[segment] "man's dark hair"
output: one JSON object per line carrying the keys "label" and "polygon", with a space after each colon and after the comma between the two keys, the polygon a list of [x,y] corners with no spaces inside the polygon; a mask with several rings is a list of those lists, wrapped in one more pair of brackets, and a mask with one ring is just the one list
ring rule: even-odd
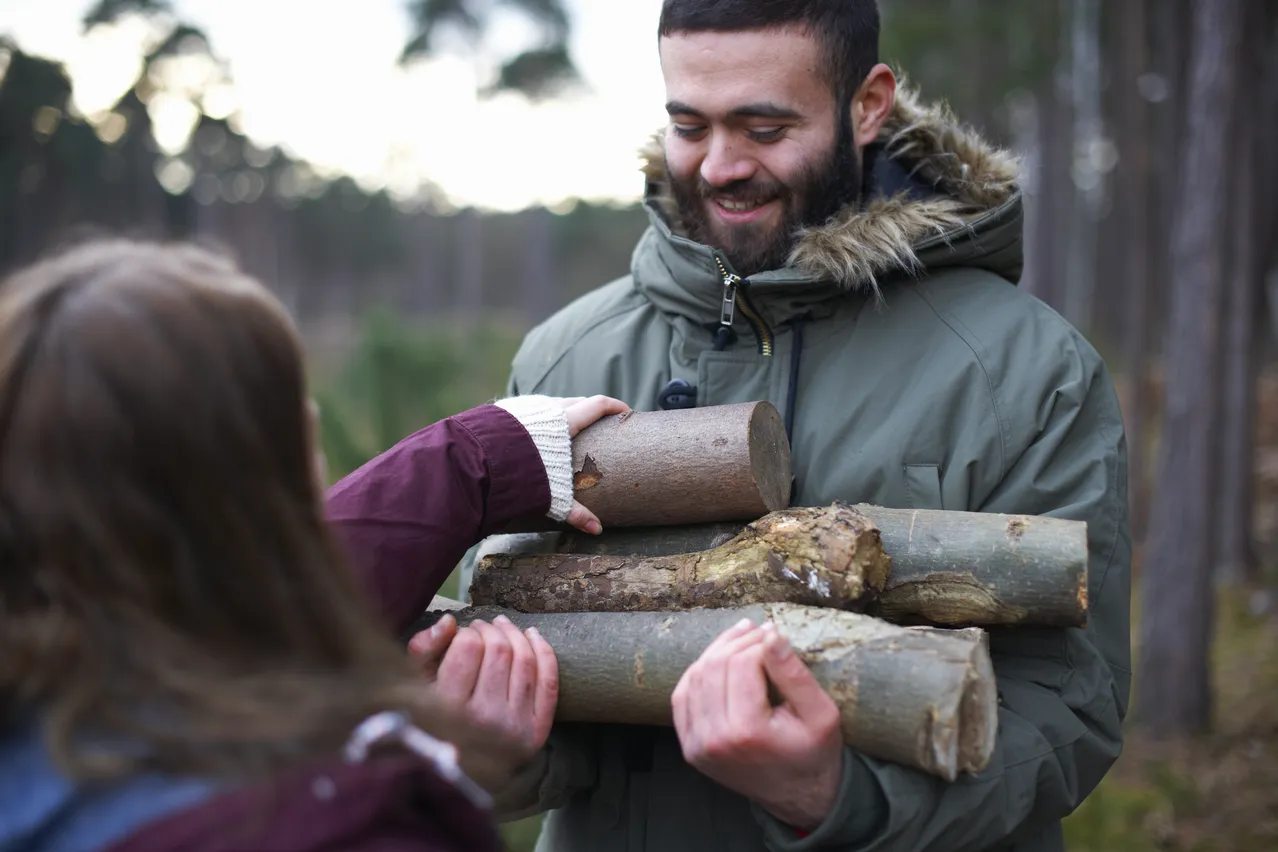
{"label": "man's dark hair", "polygon": [[659,25],[659,37],[696,32],[736,32],[748,30],[794,28],[817,37],[822,44],[824,57],[823,70],[837,99],[842,103],[849,100],[878,61],[880,20],[877,0],[664,0]]}

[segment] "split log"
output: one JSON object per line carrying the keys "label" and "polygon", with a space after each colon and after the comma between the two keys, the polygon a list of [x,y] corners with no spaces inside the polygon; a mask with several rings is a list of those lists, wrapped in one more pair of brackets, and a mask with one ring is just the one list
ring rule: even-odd
{"label": "split log", "polygon": [[771,619],[839,708],[844,742],[866,755],[920,769],[947,780],[986,768],[994,748],[998,725],[996,685],[983,630],[954,631],[898,627],[868,616],[826,608],[778,604],[673,612],[527,614],[494,607],[459,608],[439,598],[434,608],[413,629],[424,629],[450,610],[462,625],[504,614],[522,629],[535,626],[555,650],[559,665],[560,691],[556,714],[557,721],[672,726],[671,695],[681,675],[717,636],[745,617],[759,625]]}
{"label": "split log", "polygon": [[883,587],[890,566],[875,527],[864,515],[847,505],[835,505],[827,508],[787,510],[770,513],[715,549],[690,554],[652,557],[566,554],[530,555],[494,555],[482,558],[469,590],[472,604],[504,606],[524,612],[592,612],[658,611],[780,602],[858,610]]}
{"label": "split log", "polygon": [[[891,565],[884,587],[866,611],[897,623],[929,623],[947,626],[1025,625],[1083,627],[1087,620],[1087,526],[1084,522],[1045,517],[950,511],[895,509],[859,504],[854,507],[876,525]],[[742,532],[742,524],[717,523],[674,527],[607,529],[599,536],[563,533],[505,536],[485,542],[484,553],[569,553],[639,558],[693,554],[720,546]]]}
{"label": "split log", "polygon": [[[720,521],[750,521],[789,505],[792,476],[790,449],[782,418],[772,404],[767,401],[679,410],[631,413],[603,418],[580,432],[572,442],[575,499],[596,513],[604,527],[691,524]],[[551,522],[541,519],[525,519],[508,529],[513,532],[549,530]]]}

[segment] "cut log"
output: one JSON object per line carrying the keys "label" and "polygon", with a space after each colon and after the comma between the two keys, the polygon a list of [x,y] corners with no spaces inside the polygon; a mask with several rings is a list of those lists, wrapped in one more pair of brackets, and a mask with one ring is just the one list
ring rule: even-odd
{"label": "cut log", "polygon": [[[1045,517],[934,510],[905,510],[860,504],[854,507],[876,525],[891,565],[884,587],[867,611],[897,623],[928,623],[946,626],[1024,625],[1082,627],[1087,622],[1087,527],[1084,522]],[[719,523],[684,526],[605,530],[599,537],[572,532],[505,536],[485,542],[484,553],[569,553],[647,558],[694,553],[717,547],[742,532],[742,524]]]}
{"label": "cut log", "polygon": [[846,504],[819,509],[784,510],[768,514],[716,549],[689,554],[651,557],[565,554],[486,556],[479,564],[469,591],[472,604],[510,607],[523,612],[603,612],[671,610],[781,602],[860,610],[883,586],[890,567],[875,526],[862,514]]}
{"label": "cut log", "polygon": [[[792,481],[790,449],[781,416],[772,404],[767,401],[670,411],[636,412],[603,418],[580,432],[572,442],[575,498],[597,515],[605,528],[687,524],[721,521],[751,521],[788,505]],[[524,519],[508,528],[512,532],[548,530],[553,522],[541,519]]]}
{"label": "cut log", "polygon": [[450,610],[462,625],[504,614],[522,629],[535,626],[555,650],[559,667],[560,691],[556,720],[672,726],[671,695],[681,676],[715,638],[744,617],[759,625],[771,619],[839,708],[844,742],[866,755],[919,769],[947,780],[986,768],[994,748],[998,725],[996,684],[983,632],[898,627],[868,616],[833,609],[780,604],[673,612],[527,614],[494,607],[459,608],[438,598],[436,607],[413,627],[424,629]]}

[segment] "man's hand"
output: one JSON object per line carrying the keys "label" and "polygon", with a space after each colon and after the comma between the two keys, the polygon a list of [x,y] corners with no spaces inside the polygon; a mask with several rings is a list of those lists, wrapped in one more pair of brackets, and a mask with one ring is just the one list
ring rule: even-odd
{"label": "man's hand", "polygon": [[[843,753],[839,710],[770,622],[761,628],[744,621],[720,635],[685,672],[672,696],[675,725],[685,760],[708,777],[764,807],[778,819],[800,830],[813,830],[822,823],[834,805],[841,780]],[[773,708],[768,695],[769,680],[783,702]]]}
{"label": "man's hand", "polygon": [[496,731],[516,744],[524,761],[540,750],[549,736],[558,696],[558,666],[553,650],[533,627],[523,633],[502,615],[489,624],[478,620],[459,630],[455,618],[447,614],[430,629],[416,634],[409,642],[410,651],[440,700],[480,726]]}
{"label": "man's hand", "polygon": [[[605,416],[621,414],[630,411],[629,405],[619,400],[607,396],[598,395],[587,398],[558,398],[553,400],[562,407],[568,423],[570,439],[575,437],[585,428]],[[602,531],[602,526],[596,515],[575,499],[566,520],[569,525],[589,534],[597,534]]]}

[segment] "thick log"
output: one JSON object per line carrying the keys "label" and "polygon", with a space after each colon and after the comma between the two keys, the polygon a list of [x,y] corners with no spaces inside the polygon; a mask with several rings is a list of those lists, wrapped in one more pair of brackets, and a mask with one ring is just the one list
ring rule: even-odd
{"label": "thick log", "polygon": [[[788,505],[792,481],[790,449],[782,418],[772,404],[767,401],[679,410],[631,413],[604,418],[579,433],[572,443],[575,498],[597,515],[605,528],[689,524],[720,521],[751,521]],[[542,531],[551,528],[551,522],[540,519],[525,519],[509,528],[511,532]]]}
{"label": "thick log", "polygon": [[818,509],[783,510],[766,515],[717,548],[690,554],[648,557],[566,554],[487,556],[481,560],[469,590],[472,604],[510,607],[523,612],[597,612],[652,611],[735,606],[755,603],[784,602],[858,610],[883,587],[889,565],[876,528],[863,514],[844,504]]}
{"label": "thick log", "polygon": [[[878,527],[883,549],[892,560],[887,580],[868,612],[897,623],[928,623],[947,626],[1039,625],[1084,627],[1087,619],[1087,544],[1085,523],[1048,517],[950,511],[895,509],[859,504],[855,507]],[[560,553],[646,557],[694,553],[717,547],[741,532],[741,524],[719,523],[680,527],[606,530],[599,536],[564,533],[505,536],[485,542],[484,553]]]}
{"label": "thick log", "polygon": [[673,612],[527,614],[494,607],[460,608],[439,598],[436,607],[413,627],[422,630],[450,610],[462,625],[503,613],[522,629],[535,626],[555,650],[559,666],[560,691],[556,720],[672,726],[671,695],[682,674],[715,638],[744,617],[759,625],[771,619],[840,709],[844,742],[866,755],[916,768],[948,780],[985,768],[993,751],[998,726],[996,684],[983,632],[898,627],[868,616],[826,608],[778,604]]}

